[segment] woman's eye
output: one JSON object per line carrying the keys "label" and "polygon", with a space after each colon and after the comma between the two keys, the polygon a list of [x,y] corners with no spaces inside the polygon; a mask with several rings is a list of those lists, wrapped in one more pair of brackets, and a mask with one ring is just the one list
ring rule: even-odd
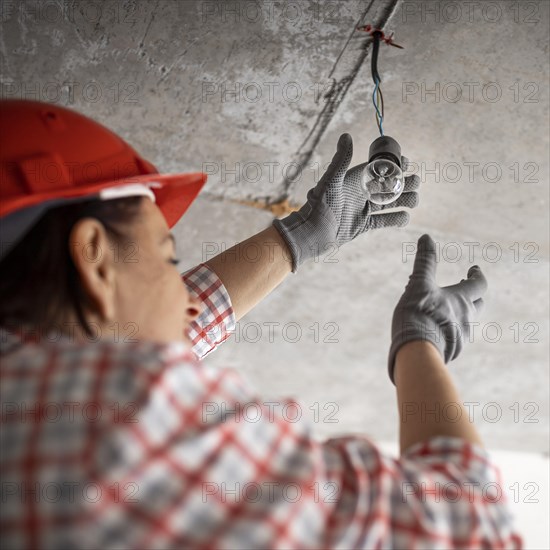
{"label": "woman's eye", "polygon": [[173,265],[178,265],[180,261],[179,259],[170,259],[169,262],[170,263]]}

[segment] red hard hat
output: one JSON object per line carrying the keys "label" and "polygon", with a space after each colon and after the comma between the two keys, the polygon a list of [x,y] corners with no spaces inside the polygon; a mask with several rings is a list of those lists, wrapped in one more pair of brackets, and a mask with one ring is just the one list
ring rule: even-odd
{"label": "red hard hat", "polygon": [[[99,123],[74,111],[47,103],[22,100],[0,100],[0,225],[10,239],[19,238],[31,227],[33,223],[47,208],[69,202],[97,197],[129,196],[144,193],[132,189],[149,187],[169,226],[174,226],[199,193],[207,178],[205,173],[160,174],[153,164],[144,159],[122,139]],[[28,214],[34,211],[37,215]]]}

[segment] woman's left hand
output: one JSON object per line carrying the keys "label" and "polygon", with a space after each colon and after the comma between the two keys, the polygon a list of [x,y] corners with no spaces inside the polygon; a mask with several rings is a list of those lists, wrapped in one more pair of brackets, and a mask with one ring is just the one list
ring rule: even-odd
{"label": "woman's left hand", "polygon": [[[418,205],[419,197],[417,191],[421,180],[416,175],[405,177],[404,191],[394,202],[384,205],[377,205],[367,200],[361,185],[361,178],[366,162],[347,171],[353,154],[353,142],[351,136],[345,132],[339,139],[336,153],[328,169],[316,186],[310,189],[307,195],[307,202],[297,211],[282,219],[275,219],[273,224],[283,237],[291,252],[293,261],[292,271],[296,272],[299,265],[308,259],[322,255],[328,251],[331,246],[340,246],[371,229],[391,227],[403,227],[409,223],[409,214],[403,210],[388,212],[382,211],[402,207],[413,208]],[[408,160],[402,156],[402,170],[406,171]]]}

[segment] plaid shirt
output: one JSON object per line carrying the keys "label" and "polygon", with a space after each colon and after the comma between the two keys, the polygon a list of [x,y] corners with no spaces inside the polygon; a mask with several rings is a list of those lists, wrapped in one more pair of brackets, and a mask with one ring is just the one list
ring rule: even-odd
{"label": "plaid shirt", "polygon": [[[522,540],[513,529],[498,471],[484,449],[456,438],[439,437],[413,446],[398,459],[387,456],[367,437],[340,437],[321,443],[313,438],[310,424],[299,418],[300,404],[285,399],[286,414],[260,399],[237,372],[201,364],[184,344],[114,343],[104,339],[84,345],[51,334],[30,338],[3,330],[1,343],[2,467],[1,548],[344,548],[521,548]],[[188,288],[204,302],[206,308],[192,328],[193,353],[202,358],[228,337],[236,324],[229,297],[219,278],[204,264],[183,275]]]}

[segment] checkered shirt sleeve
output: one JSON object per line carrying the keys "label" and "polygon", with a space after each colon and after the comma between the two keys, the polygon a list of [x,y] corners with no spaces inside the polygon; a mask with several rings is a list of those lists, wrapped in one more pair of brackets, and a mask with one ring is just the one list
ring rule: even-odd
{"label": "checkered shirt sleeve", "polygon": [[197,319],[191,323],[189,335],[193,345],[192,351],[200,360],[204,357],[227,339],[235,329],[236,323],[233,309],[229,295],[223,284],[215,272],[205,264],[200,264],[182,275],[183,280],[191,295],[198,298],[204,305],[204,309]]}
{"label": "checkered shirt sleeve", "polygon": [[315,440],[300,404],[291,400],[264,402],[236,371],[202,364],[181,344],[110,344],[28,343],[3,354],[0,367],[2,407],[2,466],[1,548],[241,548],[521,548],[521,537],[514,531],[498,472],[484,449],[455,438],[439,437],[411,447],[400,459],[387,456],[366,437],[338,437],[322,443]]}

